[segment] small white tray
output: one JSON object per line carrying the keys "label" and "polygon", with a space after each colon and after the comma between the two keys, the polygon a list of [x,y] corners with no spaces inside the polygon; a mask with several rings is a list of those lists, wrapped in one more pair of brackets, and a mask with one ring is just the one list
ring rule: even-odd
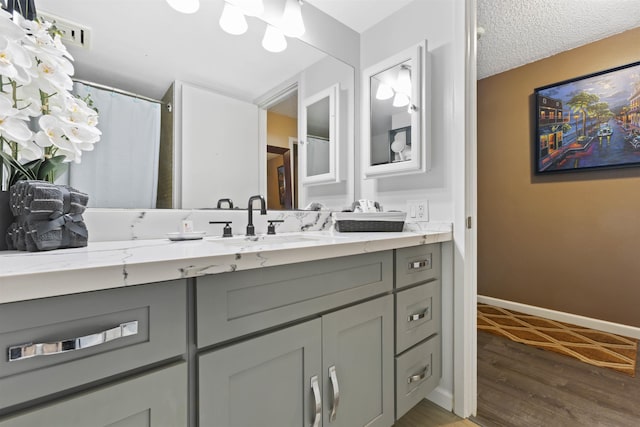
{"label": "small white tray", "polygon": [[167,233],[167,237],[172,241],[194,240],[198,240],[203,238],[206,234],[206,232],[201,231],[195,232],[175,232]]}

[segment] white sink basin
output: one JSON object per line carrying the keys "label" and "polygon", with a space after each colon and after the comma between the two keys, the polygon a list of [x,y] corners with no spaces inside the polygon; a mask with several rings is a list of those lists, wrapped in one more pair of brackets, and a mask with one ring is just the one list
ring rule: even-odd
{"label": "white sink basin", "polygon": [[332,235],[325,235],[305,233],[290,233],[286,234],[249,236],[236,236],[228,238],[217,237],[206,239],[212,242],[226,246],[239,247],[239,248],[246,247],[250,248],[259,247],[268,247],[285,246],[291,244],[303,244],[307,246],[315,243],[335,241],[337,239],[341,239],[341,237]]}

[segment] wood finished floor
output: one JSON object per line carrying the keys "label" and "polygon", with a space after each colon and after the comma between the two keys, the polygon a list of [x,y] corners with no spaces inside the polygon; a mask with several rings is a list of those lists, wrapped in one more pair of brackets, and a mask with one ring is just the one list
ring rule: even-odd
{"label": "wood finished floor", "polygon": [[461,419],[452,413],[445,410],[433,403],[427,400],[423,400],[395,423],[393,427],[478,427],[476,424],[468,420]]}
{"label": "wood finished floor", "polygon": [[478,332],[478,397],[477,416],[471,420],[484,427],[568,427],[581,426],[623,427],[640,426],[640,362],[636,368],[636,378],[608,369],[591,366],[569,357],[518,343],[484,332]]}

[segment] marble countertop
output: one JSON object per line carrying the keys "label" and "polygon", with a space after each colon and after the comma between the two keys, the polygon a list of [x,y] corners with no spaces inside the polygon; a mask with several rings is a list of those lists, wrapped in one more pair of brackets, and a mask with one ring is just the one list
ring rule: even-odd
{"label": "marble countertop", "polygon": [[285,233],[254,238],[240,236],[231,238],[207,237],[201,240],[173,241],[162,239],[92,242],[85,248],[69,249],[32,253],[12,251],[0,252],[0,303],[11,302],[184,278],[329,258],[446,241],[452,240],[451,225],[442,225],[418,232],[374,233],[341,233],[330,231]]}

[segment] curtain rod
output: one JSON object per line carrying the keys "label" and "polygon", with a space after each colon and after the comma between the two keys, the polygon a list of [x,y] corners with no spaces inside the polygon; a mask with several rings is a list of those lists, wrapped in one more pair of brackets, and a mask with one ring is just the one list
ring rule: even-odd
{"label": "curtain rod", "polygon": [[87,85],[93,87],[106,90],[125,95],[133,97],[139,99],[144,100],[162,105],[166,104],[162,101],[140,95],[120,89],[115,88],[100,84],[84,80],[74,78],[73,81]]}

